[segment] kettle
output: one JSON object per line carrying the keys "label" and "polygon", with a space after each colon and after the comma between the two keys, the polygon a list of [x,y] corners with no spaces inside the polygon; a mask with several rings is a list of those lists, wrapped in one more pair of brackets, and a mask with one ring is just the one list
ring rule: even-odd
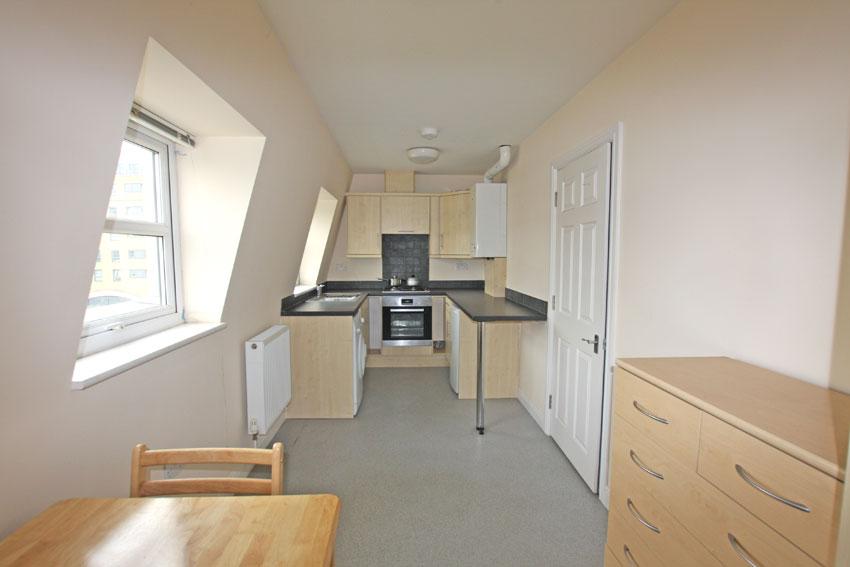
{"label": "kettle", "polygon": [[420,282],[418,278],[414,275],[416,274],[411,274],[406,280],[406,285],[409,287],[418,287]]}

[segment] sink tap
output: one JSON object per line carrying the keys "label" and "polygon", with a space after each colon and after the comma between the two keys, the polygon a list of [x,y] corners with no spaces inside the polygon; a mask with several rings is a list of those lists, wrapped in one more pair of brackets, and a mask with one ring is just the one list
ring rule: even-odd
{"label": "sink tap", "polygon": [[316,286],[316,297],[320,298],[323,295],[325,284],[320,284]]}

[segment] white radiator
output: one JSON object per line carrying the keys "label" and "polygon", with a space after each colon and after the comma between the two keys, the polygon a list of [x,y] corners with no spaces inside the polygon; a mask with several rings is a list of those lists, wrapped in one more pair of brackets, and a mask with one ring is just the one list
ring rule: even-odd
{"label": "white radiator", "polygon": [[276,324],[245,343],[247,406],[248,429],[250,434],[265,435],[281,414],[291,400],[290,335],[288,327]]}

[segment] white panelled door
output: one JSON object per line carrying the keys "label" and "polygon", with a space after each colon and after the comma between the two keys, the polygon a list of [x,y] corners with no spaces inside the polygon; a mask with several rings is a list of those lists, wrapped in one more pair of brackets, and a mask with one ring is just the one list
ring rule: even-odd
{"label": "white panelled door", "polygon": [[553,333],[550,364],[554,372],[550,433],[594,493],[598,491],[601,444],[603,390],[605,371],[605,340],[608,273],[611,143],[606,143],[556,170],[555,226],[553,248],[553,306],[551,322]]}

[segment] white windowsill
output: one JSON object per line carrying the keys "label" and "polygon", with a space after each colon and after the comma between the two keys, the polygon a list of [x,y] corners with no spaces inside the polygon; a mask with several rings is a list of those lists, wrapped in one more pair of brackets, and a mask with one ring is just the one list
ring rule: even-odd
{"label": "white windowsill", "polygon": [[226,323],[184,323],[171,328],[125,344],[77,359],[72,378],[72,390],[85,389],[114,376],[225,328]]}

